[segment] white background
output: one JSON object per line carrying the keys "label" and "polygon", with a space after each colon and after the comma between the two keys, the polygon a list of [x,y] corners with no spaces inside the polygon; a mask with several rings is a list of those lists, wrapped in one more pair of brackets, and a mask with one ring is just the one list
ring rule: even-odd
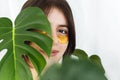
{"label": "white background", "polygon": [[[77,46],[75,47],[82,49],[86,51],[89,55],[96,54],[100,56],[104,67],[106,71],[106,76],[107,76],[109,80],[120,80],[120,41],[120,0],[68,0],[73,12],[75,21],[77,38]],[[14,20],[16,16],[20,11],[21,8],[23,4],[26,0],[0,0],[0,17],[8,17],[14,21]],[[4,52],[0,52],[0,58],[1,58]]]}

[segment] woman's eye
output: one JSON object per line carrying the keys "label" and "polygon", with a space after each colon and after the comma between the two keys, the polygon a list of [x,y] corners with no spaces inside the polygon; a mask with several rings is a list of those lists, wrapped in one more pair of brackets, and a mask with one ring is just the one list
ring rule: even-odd
{"label": "woman's eye", "polygon": [[69,33],[65,30],[58,30],[58,32],[63,34],[67,34]]}

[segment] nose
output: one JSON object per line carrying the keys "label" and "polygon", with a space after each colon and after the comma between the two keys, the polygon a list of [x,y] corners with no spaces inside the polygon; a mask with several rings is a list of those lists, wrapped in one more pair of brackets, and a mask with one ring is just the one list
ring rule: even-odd
{"label": "nose", "polygon": [[58,43],[58,39],[56,30],[54,29],[52,29],[52,33],[53,43],[54,44]]}

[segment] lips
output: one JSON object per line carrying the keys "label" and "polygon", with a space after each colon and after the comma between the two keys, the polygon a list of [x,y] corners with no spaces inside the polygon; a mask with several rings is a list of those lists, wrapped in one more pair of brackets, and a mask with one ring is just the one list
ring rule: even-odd
{"label": "lips", "polygon": [[51,57],[52,55],[52,57],[57,55],[59,52],[58,50],[52,50]]}

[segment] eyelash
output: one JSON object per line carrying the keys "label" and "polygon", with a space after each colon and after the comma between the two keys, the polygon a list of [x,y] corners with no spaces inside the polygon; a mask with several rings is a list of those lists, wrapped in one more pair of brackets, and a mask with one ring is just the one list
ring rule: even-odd
{"label": "eyelash", "polygon": [[63,34],[67,35],[68,33],[68,31],[63,29],[59,29],[57,32],[61,33],[59,34]]}

